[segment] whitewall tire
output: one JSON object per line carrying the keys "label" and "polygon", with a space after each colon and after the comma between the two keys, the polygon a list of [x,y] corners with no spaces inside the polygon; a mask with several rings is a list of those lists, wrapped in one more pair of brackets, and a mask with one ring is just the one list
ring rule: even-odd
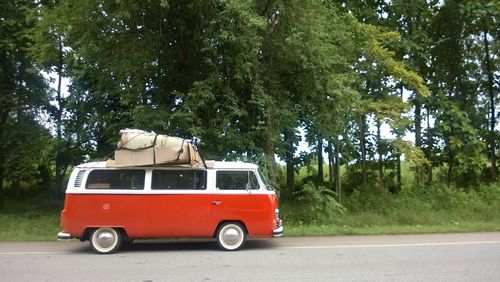
{"label": "whitewall tire", "polygon": [[217,242],[219,246],[222,250],[230,251],[234,251],[240,249],[244,244],[246,240],[246,233],[244,227],[239,223],[233,222],[229,222],[221,225],[218,230],[216,236]]}
{"label": "whitewall tire", "polygon": [[101,254],[110,254],[115,252],[119,249],[121,245],[123,240],[123,236],[121,231],[113,228],[103,227],[97,229],[93,231],[90,237],[90,242],[93,249],[96,253]]}

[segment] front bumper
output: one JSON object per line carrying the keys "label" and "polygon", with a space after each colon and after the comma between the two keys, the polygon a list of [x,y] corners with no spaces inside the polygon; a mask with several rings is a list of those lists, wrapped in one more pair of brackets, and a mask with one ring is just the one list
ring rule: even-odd
{"label": "front bumper", "polygon": [[282,220],[279,220],[278,226],[277,228],[273,230],[273,237],[281,237],[284,233],[284,228],[282,222]]}
{"label": "front bumper", "polygon": [[63,232],[59,232],[57,235],[57,240],[62,241],[66,241],[71,239],[72,237],[69,233]]}

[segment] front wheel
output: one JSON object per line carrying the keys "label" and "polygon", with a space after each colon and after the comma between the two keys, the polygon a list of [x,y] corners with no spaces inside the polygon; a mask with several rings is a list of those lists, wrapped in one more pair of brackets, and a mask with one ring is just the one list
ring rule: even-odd
{"label": "front wheel", "polygon": [[96,253],[101,254],[110,254],[115,252],[119,249],[121,245],[123,240],[123,236],[120,230],[115,229],[113,228],[103,227],[97,229],[93,231],[90,237],[90,242],[93,249]]}
{"label": "front wheel", "polygon": [[230,222],[229,223],[225,223],[220,226],[217,232],[217,237],[216,235],[217,242],[219,246],[222,250],[231,251],[237,250],[241,248],[244,244],[246,240],[246,234],[244,229],[240,223]]}

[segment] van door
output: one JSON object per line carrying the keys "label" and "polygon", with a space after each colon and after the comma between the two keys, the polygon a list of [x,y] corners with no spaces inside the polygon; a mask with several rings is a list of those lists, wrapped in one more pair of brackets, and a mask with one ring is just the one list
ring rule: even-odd
{"label": "van door", "polygon": [[270,211],[270,202],[268,193],[261,189],[255,172],[251,170],[218,170],[216,174],[215,184],[216,190],[214,193],[211,208],[211,220],[216,224],[225,221],[240,221],[244,223],[250,235],[268,235]]}
{"label": "van door", "polygon": [[155,169],[152,173],[152,179],[151,184],[152,194],[150,198],[150,218],[153,237],[169,237],[173,236],[186,237],[210,237],[213,231],[208,223],[210,203],[210,198],[207,191],[206,171],[202,170],[165,170]]}

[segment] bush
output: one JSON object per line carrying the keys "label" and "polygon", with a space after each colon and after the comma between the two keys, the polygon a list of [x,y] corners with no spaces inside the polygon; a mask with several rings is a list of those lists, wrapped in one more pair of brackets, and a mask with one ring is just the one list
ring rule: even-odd
{"label": "bush", "polygon": [[456,224],[462,221],[486,221],[493,220],[500,209],[500,185],[493,185],[478,187],[474,190],[468,191],[442,185],[433,186],[412,190],[403,191],[395,196],[388,193],[362,192],[355,190],[346,200],[346,206],[348,213],[352,215],[363,214],[367,215],[372,214],[383,215],[380,224],[417,225],[435,225],[452,223]]}
{"label": "bush", "polygon": [[317,185],[310,183],[306,183],[293,193],[294,200],[286,203],[281,203],[281,208],[283,212],[283,217],[285,221],[301,224],[314,224],[328,222],[333,218],[345,212],[345,208],[335,200],[335,192],[322,185]]}

